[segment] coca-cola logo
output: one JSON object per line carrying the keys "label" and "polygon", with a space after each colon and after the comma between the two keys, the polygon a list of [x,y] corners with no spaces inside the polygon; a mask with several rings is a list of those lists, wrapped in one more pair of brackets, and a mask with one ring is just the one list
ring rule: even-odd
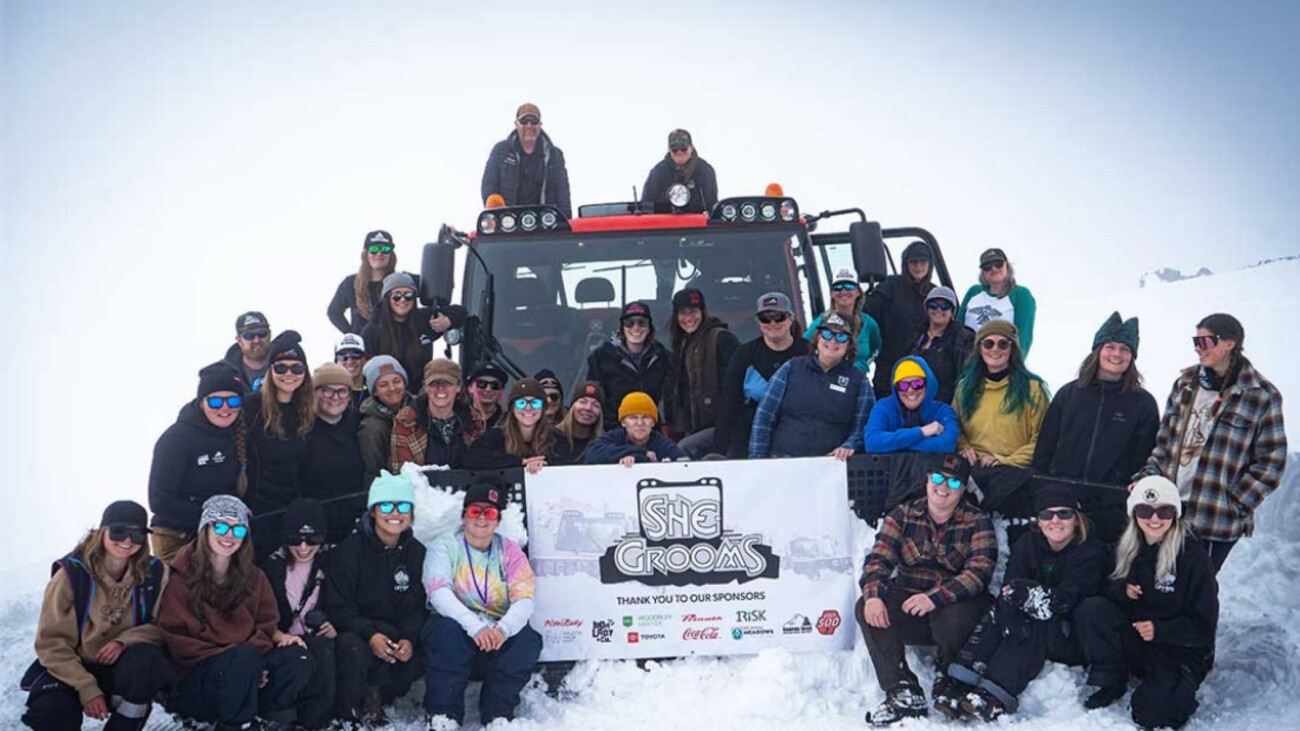
{"label": "coca-cola logo", "polygon": [[825,610],[820,617],[816,625],[817,631],[823,635],[833,635],[841,623],[841,618],[838,610]]}
{"label": "coca-cola logo", "polygon": [[688,628],[683,631],[682,640],[687,641],[716,640],[719,638],[719,629],[716,625],[702,628]]}
{"label": "coca-cola logo", "polygon": [[549,618],[544,621],[544,628],[580,628],[583,624],[583,620],[570,618],[550,619]]}
{"label": "coca-cola logo", "polygon": [[685,623],[719,623],[723,621],[721,616],[703,616],[692,613],[688,613],[683,615],[682,616],[681,621]]}

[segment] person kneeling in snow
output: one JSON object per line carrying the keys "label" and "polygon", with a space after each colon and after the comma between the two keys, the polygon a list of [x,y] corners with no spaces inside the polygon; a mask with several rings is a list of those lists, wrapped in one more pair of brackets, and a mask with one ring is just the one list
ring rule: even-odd
{"label": "person kneeling in snow", "polygon": [[[936,668],[945,668],[954,660],[989,604],[988,585],[997,562],[997,542],[990,517],[963,501],[970,465],[958,454],[936,456],[936,463],[927,478],[926,496],[897,507],[887,515],[863,569],[861,598],[855,611],[881,689],[887,693],[887,699],[866,717],[873,726],[891,725],[907,717],[927,716],[925,696],[917,678],[906,663],[905,645],[939,645]],[[941,671],[936,673],[933,694],[936,707],[953,703],[952,681]]]}
{"label": "person kneeling in snow", "polygon": [[1218,587],[1210,557],[1185,516],[1176,484],[1161,476],[1146,476],[1135,485],[1128,498],[1129,523],[1116,549],[1116,566],[1102,595],[1084,599],[1073,615],[1089,668],[1088,683],[1099,688],[1084,701],[1089,710],[1108,706],[1124,696],[1130,672],[1142,678],[1130,701],[1133,721],[1143,728],[1182,727],[1197,709],[1196,692],[1211,668],[1219,608]]}
{"label": "person kneeling in snow", "polygon": [[1082,648],[1068,618],[1079,602],[1099,591],[1108,560],[1105,547],[1087,540],[1089,525],[1070,486],[1051,483],[1034,493],[1035,528],[1021,537],[1012,548],[999,598],[982,620],[947,673],[953,681],[973,686],[956,704],[938,706],[938,710],[957,721],[976,717],[987,722],[1018,709],[1017,697],[1040,672],[1047,660],[1073,665],[1083,664]]}
{"label": "person kneeling in snow", "polygon": [[621,464],[627,467],[639,462],[673,461],[689,459],[688,455],[669,439],[655,429],[658,421],[658,409],[649,395],[643,392],[632,392],[624,398],[619,408],[618,416],[621,427],[605,433],[593,441],[586,449],[586,464]]}
{"label": "person kneeling in snow", "polygon": [[486,725],[499,718],[511,720],[542,648],[542,637],[527,624],[533,611],[534,575],[526,556],[515,542],[495,534],[506,502],[505,488],[491,482],[471,484],[465,494],[461,530],[444,535],[431,545],[424,566],[430,607],[438,613],[425,622],[421,635],[427,669],[425,704],[430,729],[456,729],[463,720],[465,691],[474,666],[487,668],[480,696],[481,722]]}
{"label": "person kneeling in snow", "polygon": [[372,727],[388,725],[384,704],[405,695],[424,671],[417,644],[425,613],[426,596],[421,576],[426,550],[410,530],[414,516],[414,490],[409,478],[382,470],[369,489],[366,511],[356,531],[331,551],[325,587],[326,611],[337,632],[336,655],[338,697],[335,706],[344,712],[344,721],[362,721]]}

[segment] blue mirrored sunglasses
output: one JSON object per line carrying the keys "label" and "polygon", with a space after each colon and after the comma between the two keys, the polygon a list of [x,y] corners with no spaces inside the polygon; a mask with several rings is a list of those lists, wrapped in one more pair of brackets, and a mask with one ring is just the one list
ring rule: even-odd
{"label": "blue mirrored sunglasses", "polygon": [[845,344],[849,342],[850,337],[849,333],[837,332],[827,329],[820,329],[819,332],[821,339],[830,342],[832,339],[839,344]]}
{"label": "blue mirrored sunglasses", "polygon": [[382,514],[391,514],[396,509],[398,513],[405,515],[411,513],[413,509],[413,504],[407,501],[397,502],[389,502],[378,503],[377,506]]}
{"label": "blue mirrored sunglasses", "polygon": [[535,410],[539,410],[543,408],[545,401],[539,398],[518,398],[513,402],[515,410],[523,410],[530,407]]}
{"label": "blue mirrored sunglasses", "polygon": [[233,525],[223,522],[216,522],[212,524],[213,532],[220,537],[229,534],[238,539],[243,539],[247,537],[249,530],[248,526],[244,525]]}
{"label": "blue mirrored sunglasses", "polygon": [[227,406],[232,409],[239,409],[242,404],[242,397],[238,395],[224,397],[218,396],[208,396],[205,400],[208,407],[212,409],[220,409]]}
{"label": "blue mirrored sunglasses", "polygon": [[857,284],[849,282],[840,282],[832,285],[831,289],[836,292],[843,291],[855,291],[859,288]]}
{"label": "blue mirrored sunglasses", "polygon": [[964,488],[964,481],[956,477],[950,477],[936,472],[930,474],[930,479],[933,484],[938,485],[945,484],[949,489],[958,490]]}

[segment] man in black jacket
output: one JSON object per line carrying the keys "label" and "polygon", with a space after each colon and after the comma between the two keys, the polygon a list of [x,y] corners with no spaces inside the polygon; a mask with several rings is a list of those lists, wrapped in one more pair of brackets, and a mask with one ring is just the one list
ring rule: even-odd
{"label": "man in black jacket", "polygon": [[370,487],[367,511],[362,517],[358,529],[332,552],[326,583],[327,616],[339,633],[336,646],[338,668],[338,707],[362,712],[350,720],[364,720],[372,727],[388,725],[384,705],[406,694],[423,672],[422,654],[418,650],[419,635],[426,616],[426,594],[422,579],[425,548],[412,533],[414,490],[408,477],[391,475],[385,469]]}
{"label": "man in black jacket", "polygon": [[235,343],[228,348],[224,360],[236,369],[240,374],[249,391],[256,391],[261,387],[270,363],[270,352],[271,332],[269,324],[261,312],[251,311],[240,315],[237,319]]}
{"label": "man in black jacket", "polygon": [[933,254],[928,244],[922,241],[915,241],[907,246],[903,252],[904,272],[890,276],[866,296],[865,310],[879,325],[882,341],[880,352],[877,357],[873,381],[876,398],[884,398],[891,394],[893,386],[891,381],[894,365],[911,350],[913,333],[926,321],[926,298],[932,288]]}
{"label": "man in black jacket", "polygon": [[536,204],[554,205],[568,218],[572,217],[569,183],[563,152],[552,144],[548,135],[543,131],[539,107],[527,102],[517,109],[514,133],[494,146],[490,154],[481,182],[481,197],[486,201],[493,194],[501,194],[507,206]]}
{"label": "man in black jacket", "polygon": [[714,450],[733,459],[747,458],[749,438],[757,406],[773,374],[787,361],[794,357],[808,354],[808,342],[795,336],[793,308],[790,299],[781,292],[769,292],[758,298],[756,315],[761,336],[744,344],[732,355],[722,382],[717,410]]}
{"label": "man in black jacket", "polygon": [[641,197],[642,202],[667,202],[669,189],[676,183],[684,184],[690,193],[689,202],[678,210],[693,213],[707,213],[718,200],[718,189],[715,171],[709,163],[701,158],[694,147],[690,133],[683,129],[675,129],[668,136],[668,151],[663,159],[652,168],[646,180]]}

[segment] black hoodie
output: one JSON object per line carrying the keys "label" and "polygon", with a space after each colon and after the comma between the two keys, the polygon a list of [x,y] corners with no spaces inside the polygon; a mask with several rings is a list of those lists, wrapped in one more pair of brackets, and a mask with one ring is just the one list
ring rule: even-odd
{"label": "black hoodie", "polygon": [[1045,537],[1038,530],[1032,530],[1019,538],[1011,549],[1003,582],[1008,585],[1017,580],[1028,580],[1049,590],[1048,606],[1053,617],[1068,616],[1083,598],[1100,593],[1108,567],[1108,551],[1095,540],[1080,544],[1075,540],[1059,551],[1053,551]]}
{"label": "black hoodie", "polygon": [[[1155,577],[1155,571],[1160,544],[1149,544],[1139,535],[1140,548],[1126,578],[1110,581],[1104,594],[1126,611],[1130,621],[1153,621],[1155,630],[1153,642],[1187,648],[1213,648],[1219,609],[1217,583],[1203,544],[1190,533],[1185,539],[1182,551],[1177,558],[1173,576]],[[1138,600],[1127,599],[1126,584],[1135,584],[1142,589]]]}
{"label": "black hoodie", "polygon": [[[327,534],[330,542],[338,542],[348,534],[364,507],[367,486],[363,484],[364,463],[358,439],[360,415],[356,409],[349,407],[337,424],[331,424],[317,417],[314,427],[308,436],[308,450],[302,466],[299,497],[312,498],[322,502],[327,516]],[[338,499],[346,495],[355,495],[354,499]]]}
{"label": "black hoodie", "polygon": [[1057,392],[1047,411],[1040,429],[1032,464],[1033,471],[1058,477],[1125,486],[1143,466],[1154,448],[1159,424],[1158,406],[1152,395],[1145,390],[1121,392],[1121,383],[1096,380],[1086,388],[1079,387],[1076,381],[1068,383]]}
{"label": "black hoodie", "polygon": [[[298,416],[296,402],[281,404],[281,422],[287,436],[282,438],[266,430],[260,397],[252,397],[245,402],[244,418],[249,419],[248,452],[248,491],[245,501],[254,515],[284,508],[293,499],[300,496],[303,469],[309,454],[308,436],[297,437]],[[259,523],[255,529],[270,523]]]}
{"label": "black hoodie", "polygon": [[402,534],[395,546],[386,548],[376,535],[372,515],[368,511],[362,518],[356,531],[330,552],[329,570],[326,579],[326,611],[330,621],[339,632],[352,632],[367,642],[376,633],[382,633],[395,642],[405,639],[418,644],[421,627],[428,615],[422,573],[426,550],[409,529]]}
{"label": "black hoodie", "polygon": [[196,399],[182,407],[175,422],[159,437],[154,450],[148,486],[149,504],[153,526],[170,528],[187,534],[196,533],[204,500],[216,494],[234,494],[240,469],[235,446],[235,427],[220,428],[210,424]]}
{"label": "black hoodie", "polygon": [[865,301],[865,310],[879,325],[882,342],[877,358],[873,383],[877,398],[888,396],[892,391],[891,375],[897,361],[911,352],[914,332],[928,322],[924,300],[932,288],[933,256],[927,256],[931,263],[926,279],[920,282],[914,281],[906,269],[906,263],[914,254],[929,253],[929,244],[916,240],[905,249],[902,256],[903,272],[888,277],[868,294]]}

